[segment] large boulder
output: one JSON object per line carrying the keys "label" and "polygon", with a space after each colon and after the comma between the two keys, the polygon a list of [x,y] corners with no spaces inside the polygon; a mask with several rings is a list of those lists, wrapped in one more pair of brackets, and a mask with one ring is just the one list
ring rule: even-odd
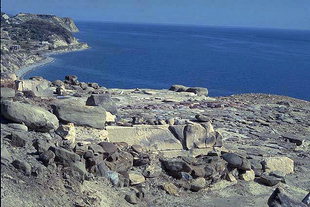
{"label": "large boulder", "polygon": [[16,86],[15,86],[18,91],[31,91],[33,92],[35,96],[52,96],[53,94],[53,90],[50,86],[50,82],[48,80],[36,78],[34,78],[30,80],[16,80]]}
{"label": "large boulder", "polygon": [[287,157],[269,157],[267,158],[266,158],[262,161],[263,169],[266,172],[278,171],[283,173],[285,174],[289,174],[294,172],[294,161],[291,159]]}
{"label": "large boulder", "polygon": [[5,101],[1,102],[1,115],[7,119],[14,122],[20,123],[24,123],[28,128],[36,131],[45,132],[49,132],[50,130],[54,130],[58,128],[59,124],[57,117],[53,114],[46,110],[40,107],[28,104],[17,102],[8,101]]}
{"label": "large boulder", "polygon": [[60,104],[56,105],[53,105],[53,111],[56,116],[62,121],[68,123],[73,123],[76,125],[94,127],[92,128],[104,129],[106,120],[106,112],[104,108],[101,108],[89,106],[85,106],[77,104]]}
{"label": "large boulder", "polygon": [[185,140],[185,145],[187,149],[198,148],[204,148],[213,147],[217,141],[216,134],[210,122],[205,127],[199,124],[190,124],[186,126],[184,130]]}
{"label": "large boulder", "polygon": [[107,111],[115,115],[116,113],[117,115],[117,107],[113,100],[111,99],[111,95],[107,93],[103,94],[93,94],[87,99],[86,104],[86,105],[91,106],[98,106],[102,107]]}

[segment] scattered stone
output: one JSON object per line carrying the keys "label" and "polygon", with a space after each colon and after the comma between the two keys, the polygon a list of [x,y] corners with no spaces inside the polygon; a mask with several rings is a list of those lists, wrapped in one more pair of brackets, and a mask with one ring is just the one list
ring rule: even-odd
{"label": "scattered stone", "polygon": [[130,182],[131,185],[135,185],[140,184],[144,182],[145,182],[145,177],[139,173],[137,172],[129,172],[128,174]]}
{"label": "scattered stone", "polygon": [[251,168],[251,163],[247,159],[243,158],[238,155],[234,153],[226,153],[222,155],[223,159],[227,162],[228,162],[228,166],[232,168],[236,168],[242,170],[250,170]]}
{"label": "scattered stone", "polygon": [[74,75],[69,75],[65,76],[65,83],[74,84],[72,85],[78,84],[78,77]]}
{"label": "scattered stone", "polygon": [[75,153],[59,147],[51,147],[51,149],[54,153],[56,157],[57,160],[54,161],[57,161],[62,162],[64,164],[69,164],[73,162],[76,162],[80,160],[80,156],[76,154]]}
{"label": "scattered stone", "polygon": [[138,199],[135,191],[130,191],[130,192],[126,194],[125,199],[126,201],[132,204],[137,204],[138,203]]}
{"label": "scattered stone", "polygon": [[53,105],[53,110],[56,116],[61,120],[68,123],[69,122],[73,123],[76,125],[87,126],[100,129],[104,129],[105,125],[106,117],[106,111],[102,108],[98,108],[90,106],[85,106],[74,104],[72,105],[60,104],[58,105]]}
{"label": "scattered stone", "polygon": [[191,190],[196,192],[202,189],[206,186],[206,182],[205,178],[196,178],[198,179],[193,179],[191,182],[191,186],[190,188]]}
{"label": "scattered stone", "polygon": [[142,153],[143,151],[143,147],[140,145],[132,145],[131,148],[134,152],[138,153]]}
{"label": "scattered stone", "polygon": [[166,184],[162,185],[162,187],[168,194],[176,196],[180,196],[179,191],[179,189],[172,183],[164,183]]}
{"label": "scattered stone", "polygon": [[203,122],[209,122],[210,121],[210,117],[209,117],[205,115],[200,115],[198,114],[194,117],[198,120],[196,121]]}
{"label": "scattered stone", "polygon": [[64,124],[60,125],[58,129],[57,128],[56,133],[64,139],[69,141],[69,144],[73,147],[75,146],[76,132],[75,127],[73,123],[67,123],[69,124]]}
{"label": "scattered stone", "polygon": [[55,154],[50,150],[48,150],[40,154],[39,158],[40,162],[41,160],[45,166],[47,166],[54,162],[55,156]]}
{"label": "scattered stone", "polygon": [[99,145],[103,148],[104,152],[109,153],[107,154],[112,154],[118,150],[118,148],[115,144],[108,142],[101,142],[97,145]]}
{"label": "scattered stone", "polygon": [[111,113],[107,111],[106,114],[106,122],[110,123],[114,123],[116,120],[116,116],[111,114]]}
{"label": "scattered stone", "polygon": [[186,92],[191,92],[196,94],[200,96],[204,95],[207,96],[208,96],[208,90],[207,88],[197,87],[191,87],[187,89]]}
{"label": "scattered stone", "polygon": [[167,172],[170,175],[177,178],[182,178],[182,172],[187,172],[187,173],[191,172],[191,168],[189,164],[188,164],[184,161],[180,159],[176,158],[172,159],[167,159],[161,160],[162,164],[163,164],[164,168]]}
{"label": "scattered stone", "polygon": [[103,94],[93,94],[87,99],[86,104],[86,105],[91,106],[99,106],[103,108],[107,111],[113,114],[113,115],[117,114],[117,107],[113,100],[111,99],[111,95],[107,93]]}
{"label": "scattered stone", "polygon": [[13,166],[17,169],[21,171],[26,175],[28,176],[31,175],[31,165],[28,163],[24,161],[16,160],[15,159],[12,163]]}
{"label": "scattered stone", "polygon": [[116,152],[106,159],[105,163],[110,169],[110,170],[118,172],[124,172],[129,170],[133,165],[133,157],[130,153],[122,151],[120,152]]}
{"label": "scattered stone", "polygon": [[271,207],[307,207],[307,205],[301,202],[296,201],[287,196],[282,188],[278,187],[278,189],[277,187],[269,198],[268,201],[268,206]]}
{"label": "scattered stone", "polygon": [[12,162],[12,158],[11,154],[7,149],[5,146],[1,145],[1,164],[7,165]]}
{"label": "scattered stone", "polygon": [[28,135],[22,132],[21,132],[15,131],[17,132],[13,132],[11,136],[11,143],[13,146],[20,147],[25,147],[27,138],[28,138]]}
{"label": "scattered stone", "polygon": [[268,157],[270,158],[266,158],[262,161],[263,169],[266,172],[278,171],[282,172],[286,174],[289,174],[294,172],[294,161],[291,159],[287,157]]}
{"label": "scattered stone", "polygon": [[251,181],[255,179],[255,172],[252,170],[248,170],[243,173],[239,175],[239,178],[242,180],[247,181]]}
{"label": "scattered stone", "polygon": [[177,92],[185,92],[188,88],[188,87],[181,85],[172,85],[169,90]]}
{"label": "scattered stone", "polygon": [[143,176],[147,177],[148,178],[152,178],[157,177],[161,174],[162,170],[159,166],[155,165],[151,165],[147,166],[143,172]]}
{"label": "scattered stone", "polygon": [[300,138],[295,135],[291,134],[286,134],[282,135],[283,138],[288,141],[292,143],[294,143],[298,146],[299,146],[303,145],[304,141],[304,139]]}
{"label": "scattered stone", "polygon": [[270,186],[274,186],[281,182],[282,180],[283,179],[273,176],[269,175],[271,174],[268,175],[267,173],[263,173],[260,177],[259,182],[265,185]]}
{"label": "scattered stone", "polygon": [[2,103],[1,101],[1,113],[5,118],[14,122],[20,123],[24,123],[27,127],[36,131],[44,132],[48,132],[48,131],[57,129],[59,125],[57,117],[55,115],[40,107],[34,106],[33,105],[16,102],[7,101],[3,101]]}
{"label": "scattered stone", "polygon": [[310,192],[309,192],[302,201],[304,203],[309,206],[310,206]]}
{"label": "scattered stone", "polygon": [[226,181],[227,180],[231,182],[234,182],[238,180],[236,178],[232,173],[228,173],[226,177]]}

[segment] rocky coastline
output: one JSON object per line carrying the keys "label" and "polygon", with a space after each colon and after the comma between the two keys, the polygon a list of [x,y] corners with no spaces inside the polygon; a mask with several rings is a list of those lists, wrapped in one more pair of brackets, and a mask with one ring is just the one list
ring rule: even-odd
{"label": "rocky coastline", "polygon": [[[107,88],[97,83],[79,81],[76,75],[68,75],[62,80],[48,81],[41,77],[33,77],[27,80],[20,79],[24,71],[17,75],[9,70],[1,74],[1,206],[73,206],[78,207],[121,206],[178,207],[199,206],[229,207],[234,206],[305,207],[310,206],[310,185],[309,181],[310,165],[310,102],[287,97],[265,94],[244,94],[225,97],[209,97],[207,88],[174,85],[165,90],[141,89],[119,89]],[[53,17],[51,21],[63,21],[75,31],[71,21]],[[22,15],[19,19],[32,19],[33,15]],[[52,18],[49,16],[40,16],[40,18]]]}

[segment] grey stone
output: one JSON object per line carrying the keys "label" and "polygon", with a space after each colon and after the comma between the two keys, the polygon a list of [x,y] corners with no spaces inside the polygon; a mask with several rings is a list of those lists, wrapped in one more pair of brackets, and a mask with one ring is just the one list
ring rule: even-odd
{"label": "grey stone", "polygon": [[10,123],[6,124],[11,128],[21,131],[28,131],[28,127],[27,126],[23,124]]}
{"label": "grey stone", "polygon": [[271,207],[307,207],[307,205],[301,202],[296,201],[287,196],[282,188],[278,187],[278,189],[277,187],[269,198],[268,201],[268,206]]}
{"label": "grey stone", "polygon": [[196,116],[195,114],[195,119],[196,117],[197,121],[202,122],[206,122],[210,121],[210,117],[209,117],[205,115],[201,115],[197,114]]}
{"label": "grey stone", "polygon": [[282,180],[283,179],[273,176],[269,175],[265,173],[263,173],[260,177],[259,182],[265,185],[270,186],[274,186],[281,182]]}
{"label": "grey stone", "polygon": [[28,163],[24,161],[16,160],[15,159],[12,163],[13,166],[17,169],[21,171],[26,175],[28,176],[31,175],[31,165]]}
{"label": "grey stone", "polygon": [[182,178],[182,176],[181,172],[187,172],[187,173],[191,172],[191,168],[189,164],[182,160],[177,158],[173,158],[175,159],[162,159],[161,161],[166,172],[170,175],[176,178]]}
{"label": "grey stone", "polygon": [[11,88],[1,87],[1,93],[0,91],[1,99],[10,98],[16,97],[15,96],[15,90]]}
{"label": "grey stone", "polygon": [[197,87],[191,87],[187,89],[186,92],[191,92],[201,96],[202,95],[203,95],[207,96],[208,94],[208,90],[207,88]]}
{"label": "grey stone", "polygon": [[55,155],[51,150],[47,150],[40,154],[39,158],[40,162],[41,160],[45,166],[47,166],[54,162]]}
{"label": "grey stone", "polygon": [[54,130],[58,128],[59,125],[57,117],[53,114],[42,108],[33,105],[16,102],[8,101],[4,101],[2,102],[1,103],[1,114],[7,119],[14,122],[20,123],[24,123],[27,127],[36,131],[45,132],[49,132],[50,130]]}
{"label": "grey stone", "polygon": [[304,203],[308,205],[309,207],[310,205],[310,192],[309,192],[302,201]]}
{"label": "grey stone", "polygon": [[89,106],[85,106],[74,104],[70,105],[64,104],[60,104],[56,105],[53,105],[53,111],[56,116],[61,120],[65,122],[70,122],[75,124],[76,125],[87,126],[100,129],[104,129],[105,125],[106,117],[106,111],[102,108],[95,107]]}
{"label": "grey stone", "polygon": [[20,123],[24,123],[27,127],[36,131],[46,132],[57,129],[59,125],[57,117],[55,115],[40,107],[22,103],[9,101],[4,101],[2,102],[1,103],[1,114],[7,119],[14,122]]}
{"label": "grey stone", "polygon": [[188,88],[188,87],[181,85],[172,85],[169,90],[177,92],[185,92]]}
{"label": "grey stone", "polygon": [[86,104],[86,105],[91,106],[99,106],[103,108],[107,111],[113,114],[113,115],[117,114],[117,107],[113,100],[111,99],[111,95],[107,93],[103,93],[105,94],[93,94],[87,99]]}
{"label": "grey stone", "polygon": [[65,164],[69,164],[73,162],[76,162],[80,160],[80,156],[76,154],[75,153],[59,147],[51,147],[50,149],[54,152],[57,159],[57,161],[59,161]]}
{"label": "grey stone", "polygon": [[1,164],[7,165],[12,162],[12,158],[11,154],[7,149],[5,146],[1,145]]}
{"label": "grey stone", "polygon": [[28,138],[28,135],[22,132],[21,132],[15,131],[17,132],[13,132],[11,136],[11,143],[13,146],[20,147],[25,147],[27,138]]}

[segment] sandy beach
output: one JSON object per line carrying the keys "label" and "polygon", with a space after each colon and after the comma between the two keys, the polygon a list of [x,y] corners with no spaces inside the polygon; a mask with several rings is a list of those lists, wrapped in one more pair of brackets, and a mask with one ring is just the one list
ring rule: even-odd
{"label": "sandy beach", "polygon": [[62,53],[74,52],[83,51],[81,50],[89,49],[89,47],[85,48],[82,48],[74,50],[63,51],[59,51],[49,52],[45,54],[45,58],[44,58],[38,62],[35,63],[21,68],[19,70],[15,71],[15,74],[22,79],[28,73],[34,70],[35,70],[40,67],[50,63],[56,60],[54,59],[56,58],[51,57],[51,55],[64,54]]}

